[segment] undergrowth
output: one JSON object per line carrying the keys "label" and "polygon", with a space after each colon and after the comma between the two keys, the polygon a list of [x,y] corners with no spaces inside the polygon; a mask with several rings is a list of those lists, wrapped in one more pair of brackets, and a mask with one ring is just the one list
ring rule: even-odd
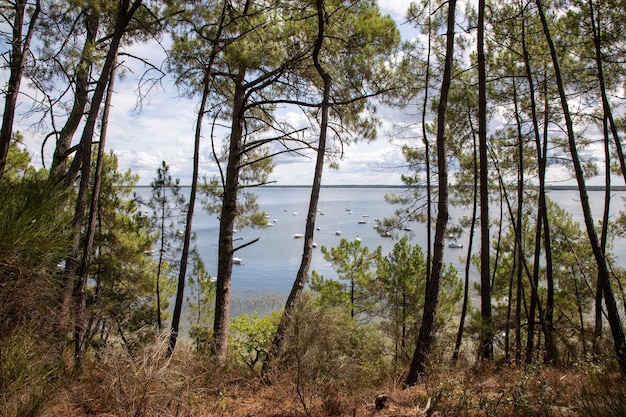
{"label": "undergrowth", "polygon": [[[294,368],[296,361],[286,368],[274,370],[271,380],[260,377],[259,373],[245,365],[232,362],[220,370],[206,355],[196,354],[190,346],[183,346],[169,359],[166,354],[166,344],[162,339],[131,358],[123,349],[107,349],[98,361],[93,361],[78,378],[71,380],[31,416],[92,416],[164,416],[242,417],[251,416],[286,417],[291,416],[321,417],[326,416],[421,416],[428,415],[453,416],[624,416],[626,409],[626,381],[608,364],[586,364],[565,368],[554,368],[537,365],[526,367],[485,365],[478,367],[438,368],[418,386],[402,389],[399,376],[374,381],[368,375],[348,364],[345,374],[340,368],[328,373],[319,373],[328,365],[336,366],[340,362],[315,365],[309,362],[300,372]],[[383,409],[377,410],[374,404],[375,395],[383,393],[388,398]],[[314,361],[320,361],[320,352],[312,345]],[[428,413],[423,409],[430,402]],[[300,359],[308,360],[305,352]]]}

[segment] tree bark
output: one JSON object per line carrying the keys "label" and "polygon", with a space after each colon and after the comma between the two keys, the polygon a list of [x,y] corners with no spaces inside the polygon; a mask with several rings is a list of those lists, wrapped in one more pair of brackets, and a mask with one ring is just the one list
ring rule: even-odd
{"label": "tree bark", "polygon": [[307,280],[313,253],[313,239],[316,216],[324,164],[330,102],[330,94],[332,82],[332,78],[324,68],[319,59],[324,39],[325,23],[328,17],[325,12],[324,0],[316,0],[318,31],[313,52],[313,59],[314,65],[323,82],[323,97],[321,109],[322,114],[316,160],[315,170],[306,221],[302,260],[295,280],[287,300],[282,317],[269,350],[269,357],[263,365],[263,371],[267,372],[281,355],[288,326],[289,316],[298,303]]}
{"label": "tree bark", "polygon": [[213,340],[214,350],[220,364],[224,366],[227,356],[227,350],[231,296],[232,264],[232,258],[234,253],[233,242],[233,231],[237,214],[237,201],[240,166],[243,148],[244,112],[246,92],[245,82],[246,67],[241,65],[234,81],[235,85],[233,104],[233,116],[231,128],[228,162],[223,192],[222,207],[220,217],[217,282]]}
{"label": "tree bark", "polygon": [[444,242],[448,218],[448,184],[446,134],[446,114],[448,97],[451,83],[452,73],[454,46],[456,0],[450,0],[448,3],[446,53],[440,98],[437,113],[437,153],[438,175],[438,215],[436,223],[433,257],[433,263],[431,274],[427,280],[423,315],[416,343],[416,347],[405,382],[405,386],[412,386],[418,383],[421,377],[425,373],[428,359],[434,338],[434,323],[438,302],[439,286],[443,264]]}
{"label": "tree bark", "polygon": [[[199,170],[200,144],[202,132],[202,122],[205,115],[207,101],[210,93],[211,74],[218,51],[224,25],[228,2],[225,0],[223,4],[216,36],[213,40],[211,55],[204,71],[202,96],[196,120],[196,124],[194,138],[194,147],[192,180],[189,203],[186,215],[185,231],[183,242],[177,288],[168,347],[168,356],[172,355],[176,345],[178,336],[182,311],[186,275],[191,243],[193,217],[198,185]],[[222,241],[221,228],[220,230],[220,246]],[[219,268],[218,271],[218,289],[220,284],[219,277]],[[232,244],[232,228],[231,230],[231,246]]]}
{"label": "tree bark", "polygon": [[576,176],[580,199],[587,232],[597,266],[599,282],[603,293],[607,309],[609,324],[611,328],[617,359],[622,373],[626,375],[626,341],[616,301],[611,287],[609,270],[595,228],[582,166],[578,153],[573,125],[558,59],[543,8],[541,0],[535,0],[545,36],[549,46],[563,113],[565,120],[570,153]]}
{"label": "tree bark", "polygon": [[109,80],[102,119],[100,138],[98,145],[97,157],[95,170],[93,174],[93,181],[85,241],[82,253],[78,285],[76,285],[78,306],[75,328],[75,356],[77,361],[76,366],[81,367],[85,357],[86,321],[86,316],[87,286],[89,278],[89,270],[93,248],[93,244],[97,219],[97,215],[99,208],[99,197],[101,185],[102,169],[105,148],[109,114],[113,92],[116,68],[113,64]]}
{"label": "tree bark", "polygon": [[25,36],[23,34],[27,0],[16,0],[14,8],[15,15],[12,24],[12,28],[11,51],[9,57],[9,79],[6,88],[5,99],[2,120],[2,126],[0,129],[0,180],[2,179],[5,170],[7,158],[13,135],[13,127],[20,86],[27,58],[26,57],[30,50],[30,45],[34,32],[34,27],[41,9],[39,0],[36,0],[35,5],[28,24],[28,28]]}
{"label": "tree bark", "polygon": [[478,168],[478,156],[476,139],[474,134],[472,134],[474,179],[473,190],[472,221],[471,219],[470,231],[466,259],[464,277],[464,291],[461,315],[459,320],[459,324],[452,359],[452,365],[456,364],[458,360],[461,346],[464,328],[464,325],[467,313],[469,301],[469,290],[470,286],[469,277],[472,257],[471,256],[475,231],[475,226],[477,218],[478,194],[478,181],[479,177]]}
{"label": "tree bark", "polygon": [[93,63],[93,54],[99,23],[99,14],[90,10],[87,11],[85,20],[86,32],[85,40],[81,54],[81,58],[76,68],[75,75],[75,86],[73,106],[63,127],[59,133],[50,170],[50,178],[55,182],[63,178],[66,168],[69,151],[73,137],[83,117],[88,100],[90,71]]}
{"label": "tree bark", "polygon": [[600,22],[596,22],[593,0],[588,0],[589,12],[595,51],[595,56],[597,73],[602,100],[603,111],[605,118],[604,123],[608,122],[615,146],[622,175],[626,184],[626,162],[618,132],[618,129],[615,123],[607,92],[604,76],[602,53]]}
{"label": "tree bark", "polygon": [[493,340],[494,336],[491,303],[490,247],[489,216],[487,134],[486,66],[484,48],[485,4],[485,0],[478,0],[478,21],[477,44],[479,94],[478,111],[478,119],[480,178],[480,216],[481,234],[480,279],[481,287],[480,291],[481,297],[481,321],[480,346],[481,358],[489,361],[493,359]]}
{"label": "tree bark", "polygon": [[[78,264],[82,231],[85,219],[88,200],[92,143],[99,112],[117,56],[121,40],[126,31],[128,23],[141,4],[142,0],[135,0],[131,6],[129,0],[121,0],[116,21],[115,29],[111,39],[101,74],[96,85],[87,119],[82,133],[78,151],[65,177],[65,187],[69,188],[73,186],[79,173],[81,174],[73,224],[73,241],[72,250],[66,261],[65,276],[66,274],[65,293],[61,316],[63,323],[61,330],[70,328],[71,316],[70,304],[76,281],[76,272]],[[76,300],[77,309],[81,309],[78,304],[80,300]]]}

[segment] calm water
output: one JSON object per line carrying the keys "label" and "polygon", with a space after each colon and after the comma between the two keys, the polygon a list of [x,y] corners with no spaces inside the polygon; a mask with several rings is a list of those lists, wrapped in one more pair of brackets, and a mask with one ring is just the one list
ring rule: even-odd
{"label": "calm water", "polygon": [[[251,299],[270,298],[280,306],[288,294],[300,264],[303,248],[303,239],[295,239],[293,234],[304,233],[306,214],[310,192],[307,188],[291,188],[269,187],[255,190],[261,209],[266,212],[273,226],[265,229],[247,229],[236,232],[235,247],[260,237],[258,242],[240,250],[234,255],[242,259],[242,265],[233,265],[233,286],[234,310],[238,309],[237,303],[249,303]],[[320,250],[320,246],[335,247],[342,238],[354,239],[358,236],[363,243],[372,249],[380,245],[384,254],[389,252],[399,237],[406,235],[415,244],[426,247],[426,229],[424,224],[418,223],[405,224],[412,232],[399,232],[396,238],[382,238],[374,228],[376,219],[390,216],[399,207],[385,202],[384,195],[390,192],[402,192],[397,188],[323,188],[321,192],[314,240],[319,246],[315,249],[311,268],[326,277],[337,277],[330,264],[324,260]],[[218,226],[218,219],[197,207],[192,230],[196,233],[196,244],[209,274],[216,275]],[[577,191],[556,191],[552,190],[549,197],[573,214],[574,218],[583,223]],[[457,241],[465,245],[465,249],[453,249],[446,247],[444,261],[453,264],[462,277],[468,237],[467,232]],[[599,219],[605,195],[600,191],[591,191],[590,198],[596,221]],[[614,193],[612,204],[614,213],[625,206],[621,198],[626,192]],[[456,207],[451,209],[451,219],[471,214],[470,210]],[[615,243],[614,252],[619,256],[626,248],[624,238]],[[140,188],[138,194],[149,196],[150,188]],[[478,250],[480,240],[475,238],[474,251]],[[473,269],[470,276],[477,277],[477,271]]]}

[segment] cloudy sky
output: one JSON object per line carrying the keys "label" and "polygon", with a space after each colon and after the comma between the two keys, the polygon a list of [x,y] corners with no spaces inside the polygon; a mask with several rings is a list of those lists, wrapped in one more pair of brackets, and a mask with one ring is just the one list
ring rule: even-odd
{"label": "cloudy sky", "polygon": [[[120,169],[130,169],[141,177],[140,184],[150,184],[162,160],[167,162],[174,177],[180,178],[183,184],[190,184],[196,107],[197,99],[184,99],[172,85],[163,84],[163,89],[151,93],[139,114],[135,111],[137,78],[144,69],[129,61],[135,68],[135,74],[128,73],[123,80],[116,81],[116,85],[107,138],[107,149],[114,151],[119,159]],[[377,142],[352,146],[346,149],[338,170],[325,170],[324,183],[328,185],[349,184],[401,184],[399,171],[388,168],[402,164],[403,159],[397,146],[391,146],[387,138],[388,132],[395,121],[407,116],[383,110],[381,114],[382,124]],[[278,159],[271,178],[279,185],[306,185],[312,182],[314,159],[291,156]],[[381,8],[383,13],[393,15],[406,38],[412,30],[406,25],[402,25],[408,3],[404,0],[385,1]],[[200,165],[202,175],[213,175],[217,171],[211,157],[209,144],[207,139],[202,146]],[[141,54],[156,57],[163,54],[156,45],[141,45]],[[285,110],[282,115],[297,124],[302,115]],[[209,137],[209,122],[204,123],[204,137]],[[45,153],[52,154],[52,146],[48,146]]]}
{"label": "cloudy sky", "polygon": [[[120,170],[130,169],[140,176],[140,184],[147,185],[152,181],[162,161],[166,161],[174,177],[180,178],[183,184],[189,184],[191,178],[194,128],[197,99],[184,98],[166,79],[160,89],[153,91],[145,100],[141,111],[137,111],[137,81],[147,68],[129,58],[123,58],[129,70],[122,79],[116,80],[107,138],[107,150],[113,150],[118,157]],[[377,141],[350,146],[344,149],[344,155],[337,170],[325,169],[323,184],[328,185],[364,184],[399,185],[402,165],[404,161],[398,145],[390,143],[389,138],[392,133],[394,123],[405,121],[412,117],[400,111],[380,108],[379,115],[381,122]],[[314,158],[283,157],[276,160],[276,165],[271,178],[277,185],[311,185],[314,166]],[[408,0],[382,0],[379,5],[383,14],[390,14],[396,21],[404,39],[409,39],[416,34],[414,29],[404,22]],[[32,120],[19,119],[18,128],[26,136],[26,143],[35,163],[41,164],[40,150],[42,138],[51,129],[31,130]],[[151,62],[159,63],[165,55],[157,44],[136,45],[130,52],[143,57],[151,57]],[[212,160],[209,141],[205,140],[202,146],[200,163],[201,175],[213,176],[217,171],[215,164]],[[305,123],[303,115],[283,109],[281,115],[296,125]],[[554,167],[550,178],[558,179],[569,177],[567,171],[561,167]],[[49,165],[54,145],[50,140],[44,151],[46,164]],[[205,121],[204,137],[209,137],[209,126]]]}

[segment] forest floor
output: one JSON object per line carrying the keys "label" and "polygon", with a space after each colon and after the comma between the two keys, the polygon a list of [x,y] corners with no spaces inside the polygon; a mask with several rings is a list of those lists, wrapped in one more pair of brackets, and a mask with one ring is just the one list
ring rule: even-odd
{"label": "forest floor", "polygon": [[185,369],[169,364],[167,368],[147,366],[153,369],[97,369],[58,389],[52,398],[48,399],[41,415],[77,417],[149,416],[248,417],[256,416],[277,417],[311,417],[332,416],[351,417],[469,416],[626,416],[626,381],[620,374],[591,366],[559,368],[545,367],[518,368],[492,366],[480,369],[450,370],[431,375],[424,383],[402,390],[399,381],[366,387],[363,381],[353,381],[350,385],[328,390],[330,386],[311,382],[298,382],[298,378],[282,377],[268,384],[252,373],[246,376]]}

